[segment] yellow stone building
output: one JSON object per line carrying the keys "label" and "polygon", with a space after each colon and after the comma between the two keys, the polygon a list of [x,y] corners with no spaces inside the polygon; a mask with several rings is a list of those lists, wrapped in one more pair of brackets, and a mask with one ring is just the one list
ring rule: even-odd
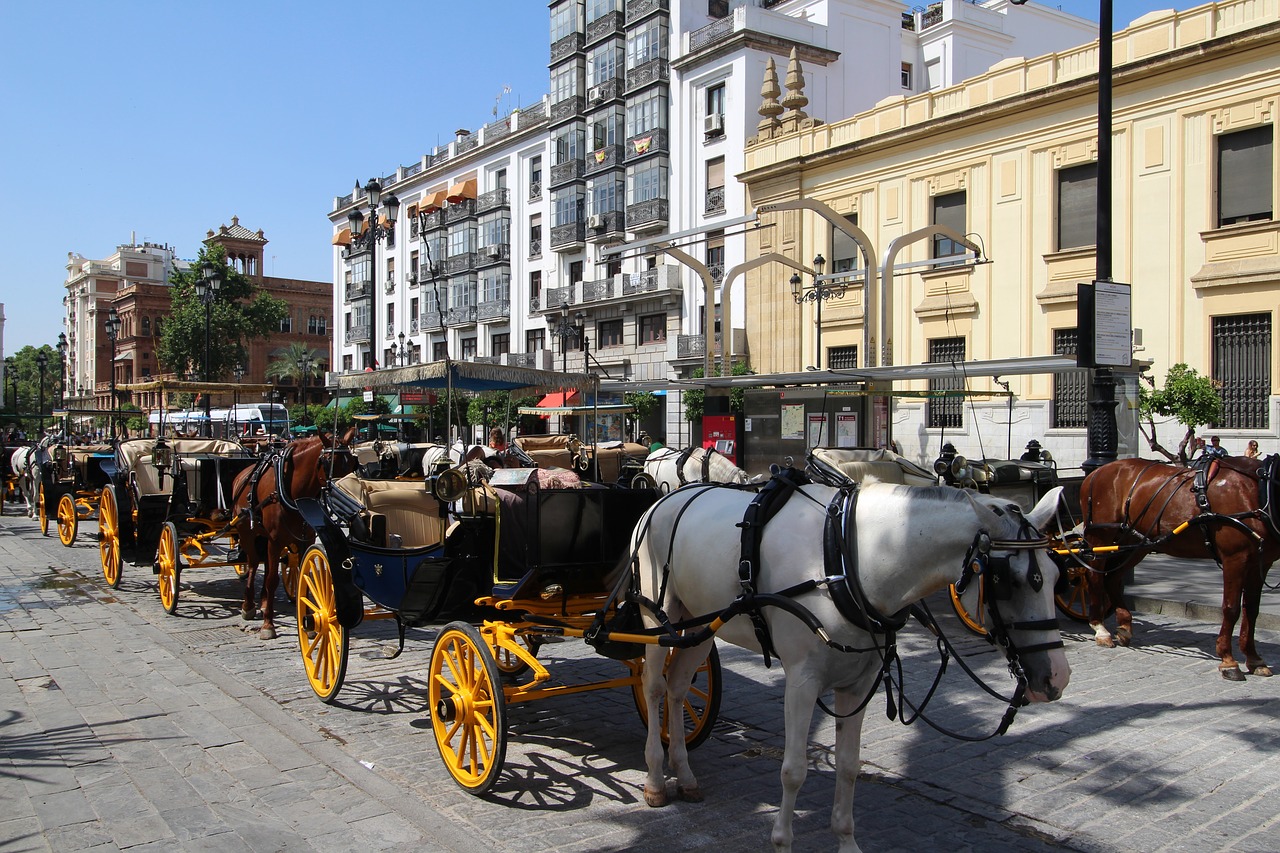
{"label": "yellow stone building", "polygon": [[[982,246],[990,264],[917,265],[952,249],[923,240],[903,248],[898,262],[918,263],[893,275],[888,331],[864,353],[864,294],[855,282],[844,298],[824,302],[819,333],[813,305],[794,302],[789,270],[777,264],[751,273],[732,299],[736,324],[745,327],[750,366],[759,373],[800,371],[814,362],[819,337],[824,365],[915,364],[1075,353],[1077,284],[1094,278],[1098,46],[1096,41],[1071,51],[1003,62],[957,86],[908,97],[892,97],[848,119],[822,115],[791,132],[768,124],[777,105],[762,107],[761,135],[748,142],[742,179],[750,208],[805,198],[821,201],[867,232],[878,263],[894,239],[936,223],[951,224]],[[1135,359],[1148,360],[1157,383],[1179,361],[1219,380],[1225,407],[1223,422],[1212,429],[1235,454],[1256,438],[1266,453],[1280,450],[1276,351],[1271,342],[1280,294],[1280,225],[1275,218],[1277,160],[1274,129],[1280,92],[1280,0],[1228,0],[1183,11],[1152,12],[1115,35],[1113,133],[1113,279],[1131,284]],[[936,455],[940,435],[970,456],[1002,456],[1008,433],[1016,454],[1032,437],[1053,450],[1061,465],[1076,466],[1085,457],[1085,380],[1081,372],[1007,377],[1015,403],[997,397],[969,402],[897,398],[893,404],[893,433],[906,453],[926,461]],[[762,214],[763,227],[748,235],[747,257],[776,251],[808,267],[822,254],[828,274],[863,266],[851,241],[809,210]],[[952,382],[974,391],[1001,391],[990,376],[966,377],[959,370]],[[1173,423],[1159,428],[1164,444],[1175,444],[1184,428]],[[924,391],[929,382],[898,385]]]}

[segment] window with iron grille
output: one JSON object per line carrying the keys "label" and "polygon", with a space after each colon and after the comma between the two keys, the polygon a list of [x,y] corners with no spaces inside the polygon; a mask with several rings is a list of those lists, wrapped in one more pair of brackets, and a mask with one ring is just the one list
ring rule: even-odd
{"label": "window with iron grille", "polygon": [[[957,429],[962,427],[963,398],[959,396],[939,396],[929,398],[926,407],[926,423],[929,428],[940,429]],[[950,363],[958,365],[965,360],[965,341],[963,337],[929,339],[929,363]],[[963,377],[957,369],[955,377],[929,379],[929,391],[963,390]]]}
{"label": "window with iron grille", "polygon": [[1217,427],[1229,429],[1269,429],[1268,403],[1271,386],[1270,370],[1271,360],[1271,314],[1265,313],[1219,317],[1212,318],[1212,339],[1213,353],[1212,376],[1222,400],[1222,415]]}
{"label": "window with iron grille", "polygon": [[851,369],[857,367],[857,345],[827,348],[827,366],[831,369]]}
{"label": "window with iron grille", "polygon": [[1273,216],[1273,125],[1262,126],[1220,135],[1217,140],[1217,163],[1218,227],[1246,222],[1271,220]]}
{"label": "window with iron grille", "polygon": [[[1086,428],[1088,412],[1088,371],[1083,369],[1053,373],[1053,402],[1051,416],[1051,428]],[[1076,328],[1054,330],[1054,351],[1056,355],[1075,357],[1078,353],[1079,334]]]}

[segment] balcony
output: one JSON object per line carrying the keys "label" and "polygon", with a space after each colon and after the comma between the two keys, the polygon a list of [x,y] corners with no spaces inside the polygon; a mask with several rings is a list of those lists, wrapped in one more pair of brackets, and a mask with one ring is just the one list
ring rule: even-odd
{"label": "balcony", "polygon": [[622,166],[624,162],[624,148],[621,144],[608,145],[593,152],[585,160],[585,174],[589,176],[608,169]]}
{"label": "balcony", "polygon": [[705,336],[680,334],[677,338],[677,350],[676,359],[693,358],[699,358],[705,355]]}
{"label": "balcony", "polygon": [[421,330],[420,317],[415,316],[410,318],[409,327],[409,334],[418,334]]}
{"label": "balcony", "polygon": [[429,231],[436,230],[445,227],[446,223],[443,208],[432,212],[420,215],[421,225],[421,229],[424,234]]}
{"label": "balcony", "polygon": [[725,195],[724,186],[707,188],[705,199],[704,212],[707,215],[716,215],[725,213]]}
{"label": "balcony", "polygon": [[366,342],[370,341],[372,328],[370,324],[364,324],[351,327],[345,331],[345,342],[348,344]]}
{"label": "balcony", "polygon": [[368,282],[361,283],[350,283],[346,285],[345,292],[345,300],[349,302],[353,300],[372,296],[372,285]]}
{"label": "balcony", "polygon": [[394,293],[396,286],[396,282],[393,276],[389,276],[384,283],[384,291],[386,294],[390,294]]}
{"label": "balcony", "polygon": [[624,145],[626,163],[633,162],[643,157],[668,151],[668,134],[666,129],[656,128],[649,131],[630,137]]}
{"label": "balcony", "polygon": [[475,201],[475,211],[477,215],[493,210],[510,207],[510,198],[509,190],[505,186],[480,195]]}
{"label": "balcony", "polygon": [[623,77],[613,77],[599,82],[588,89],[588,109],[593,109],[623,97],[625,81]]}
{"label": "balcony", "polygon": [[623,32],[625,19],[623,14],[615,11],[607,13],[594,21],[587,24],[586,29],[585,46],[589,46],[605,38]]}
{"label": "balcony", "polygon": [[582,95],[574,95],[553,104],[550,109],[550,120],[553,124],[576,118],[584,113],[586,102]]}
{"label": "balcony", "polygon": [[584,33],[574,32],[552,43],[550,47],[550,62],[553,64],[583,50],[584,46]]}
{"label": "balcony", "polygon": [[463,272],[467,272],[476,269],[477,254],[470,252],[460,254],[451,256],[445,259],[443,266],[445,275],[451,275]]}
{"label": "balcony", "polygon": [[681,291],[680,267],[668,264],[638,273],[624,274],[622,283],[621,296],[629,297],[661,292],[677,292]]}
{"label": "balcony", "polygon": [[730,35],[734,29],[734,15],[730,15],[692,32],[689,36],[689,52],[695,52]]}
{"label": "balcony", "polygon": [[477,268],[483,268],[500,264],[507,264],[510,260],[510,243],[501,243],[481,247],[474,257]]}
{"label": "balcony", "polygon": [[580,221],[552,227],[550,237],[550,248],[554,251],[572,251],[585,245],[585,224]]}
{"label": "balcony", "polygon": [[452,203],[444,209],[444,222],[447,224],[475,217],[475,199],[465,199],[458,203]]}
{"label": "balcony", "polygon": [[416,273],[411,273],[406,276],[406,280],[407,284],[410,289],[416,289],[420,287],[419,275]]}
{"label": "balcony", "polygon": [[574,159],[566,162],[557,164],[551,167],[550,176],[550,186],[554,188],[583,178],[585,173],[585,165],[583,159]]}
{"label": "balcony", "polygon": [[553,369],[552,358],[552,352],[548,349],[540,349],[530,353],[507,353],[507,363],[512,366],[548,370]]}
{"label": "balcony", "polygon": [[547,288],[545,294],[545,299],[543,303],[546,310],[556,310],[567,305],[571,305],[575,304],[575,288],[572,284],[566,287]]}
{"label": "balcony", "polygon": [[538,180],[531,180],[529,187],[528,201],[537,201],[542,199],[542,183],[540,179]]}
{"label": "balcony", "polygon": [[626,222],[632,231],[662,227],[666,226],[669,216],[669,208],[668,199],[660,198],[629,205],[626,210]]}
{"label": "balcony", "polygon": [[509,298],[482,302],[476,307],[476,321],[481,322],[506,321],[510,316],[511,303]]}
{"label": "balcony", "polygon": [[587,225],[591,226],[598,220],[599,224],[587,229],[587,239],[594,241],[609,239],[625,232],[625,223],[626,219],[624,211],[610,211],[601,214],[597,214],[589,218]]}
{"label": "balcony", "polygon": [[626,77],[626,90],[628,94],[653,83],[669,81],[669,68],[667,60],[660,58],[644,63],[633,69],[628,70]]}
{"label": "balcony", "polygon": [[477,321],[477,310],[476,306],[461,306],[448,309],[445,316],[445,323],[449,326],[463,326],[474,325]]}
{"label": "balcony", "polygon": [[439,311],[424,311],[421,316],[420,326],[423,331],[439,330],[443,328],[442,316]]}
{"label": "balcony", "polygon": [[542,255],[542,243],[541,238],[531,238],[529,246],[529,258],[532,259],[540,258]]}
{"label": "balcony", "polygon": [[390,340],[395,338],[396,333],[396,329],[394,321],[387,321],[386,326],[385,337]]}
{"label": "balcony", "polygon": [[627,24],[632,24],[656,12],[669,12],[669,0],[628,0],[625,6]]}
{"label": "balcony", "polygon": [[597,302],[614,298],[621,290],[616,276],[612,276],[605,279],[590,281],[584,281],[582,286],[583,296],[583,303]]}

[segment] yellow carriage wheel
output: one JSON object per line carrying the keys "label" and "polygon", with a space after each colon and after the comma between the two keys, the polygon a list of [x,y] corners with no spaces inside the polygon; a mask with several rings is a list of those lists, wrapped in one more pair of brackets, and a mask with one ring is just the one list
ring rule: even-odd
{"label": "yellow carriage wheel", "polygon": [[429,693],[433,732],[444,764],[456,783],[465,790],[477,795],[486,793],[497,779],[505,759],[506,737],[505,701],[498,667],[490,650],[475,627],[462,621],[446,624],[437,637],[430,660]]}
{"label": "yellow carriage wheel", "polygon": [[331,567],[324,546],[316,544],[307,549],[300,562],[297,583],[296,604],[299,644],[308,681],[316,695],[325,703],[332,703],[342,686],[347,665],[349,640],[347,630],[338,620]]}
{"label": "yellow carriage wheel", "polygon": [[159,570],[157,581],[161,602],[166,612],[171,615],[176,612],[179,598],[179,584],[181,569],[179,561],[177,526],[172,522],[166,522],[161,530],[157,548],[156,563]]}
{"label": "yellow carriage wheel", "polygon": [[37,488],[37,510],[40,529],[42,535],[47,535],[49,527],[49,512],[46,503],[46,490],[42,481]]}
{"label": "yellow carriage wheel", "polygon": [[1068,557],[1059,563],[1060,572],[1063,576],[1055,590],[1055,603],[1060,612],[1072,619],[1081,622],[1088,622],[1088,606],[1085,583],[1088,568]]}
{"label": "yellow carriage wheel", "polygon": [[949,587],[950,598],[954,610],[963,625],[971,632],[979,636],[988,636],[988,631],[985,625],[985,619],[984,608],[986,604],[983,592],[982,578],[974,575],[963,594],[958,593],[954,584]]}
{"label": "yellow carriage wheel", "polygon": [[100,559],[104,577],[110,587],[117,588],[121,579],[122,561],[119,520],[119,510],[114,487],[105,487],[100,497],[98,511]]}
{"label": "yellow carriage wheel", "polygon": [[[709,736],[718,717],[722,691],[722,671],[717,648],[713,643],[709,654],[695,672],[684,701],[684,729],[687,748],[692,749],[702,744]],[[642,722],[648,727],[648,711],[641,682],[637,681],[633,686],[633,699]],[[665,717],[664,707],[661,734],[663,744],[669,744],[669,722]],[[627,662],[636,676],[641,675],[644,664],[644,658]],[[669,653],[664,668],[664,673],[670,660]]]}
{"label": "yellow carriage wheel", "polygon": [[79,518],[75,500],[71,493],[64,493],[59,500],[57,506],[57,526],[59,539],[63,545],[69,547],[74,544],[77,535]]}

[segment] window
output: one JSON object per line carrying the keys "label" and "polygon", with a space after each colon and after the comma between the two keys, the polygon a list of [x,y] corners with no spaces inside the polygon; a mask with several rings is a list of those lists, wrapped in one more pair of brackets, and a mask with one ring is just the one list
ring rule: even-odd
{"label": "window", "polygon": [[317,334],[322,335],[327,334],[327,321],[325,315],[317,315]]}
{"label": "window", "polygon": [[510,352],[510,337],[509,333],[494,333],[490,339],[490,356],[500,357]]}
{"label": "window", "polygon": [[[1058,429],[1063,428],[1082,429],[1087,427],[1088,409],[1088,370],[1071,370],[1053,374],[1053,396],[1051,418],[1051,428]],[[1078,355],[1078,328],[1054,329],[1054,351],[1056,355],[1073,357]]]}
{"label": "window", "polygon": [[389,282],[394,282],[395,278],[395,257],[386,258],[386,280]]}
{"label": "window", "polygon": [[558,129],[554,132],[553,143],[555,154],[555,164],[560,165],[583,159],[585,153],[586,135],[584,125],[580,122],[575,122]]}
{"label": "window", "polygon": [[419,266],[419,253],[416,249],[410,252],[410,262],[409,277],[411,282],[418,282]]}
{"label": "window", "polygon": [[149,317],[143,316],[141,320],[141,335],[144,337],[151,337],[151,322]]}
{"label": "window", "polygon": [[352,277],[352,281],[358,285],[372,284],[372,265],[371,258],[366,254],[353,261],[351,271]]}
{"label": "window", "polygon": [[477,287],[477,276],[473,273],[466,275],[454,277],[450,281],[449,308],[464,308],[476,305]]}
{"label": "window", "polygon": [[1217,227],[1246,222],[1273,219],[1274,176],[1273,171],[1273,125],[1266,125],[1219,136],[1217,142]]}
{"label": "window", "polygon": [[581,0],[569,0],[552,9],[550,38],[552,44],[577,32],[582,32],[584,28],[582,22],[583,9]]}
{"label": "window", "polygon": [[542,270],[530,271],[529,279],[530,299],[535,300],[540,299],[542,284]]}
{"label": "window", "polygon": [[[926,421],[928,428],[939,429],[956,429],[962,426],[962,406],[963,398],[959,396],[947,396],[941,395],[929,397],[926,408]],[[965,360],[965,341],[962,337],[933,339],[929,341],[929,362],[959,364]],[[963,389],[964,378],[957,369],[954,377],[929,380],[929,391],[934,392],[952,391]]]}
{"label": "window", "polygon": [[718,115],[723,116],[725,113],[725,83],[719,83],[707,87],[706,92],[706,115]]}
{"label": "window", "polygon": [[723,281],[725,260],[725,240],[723,230],[715,230],[707,232],[706,253],[706,264],[713,280],[717,283]]}
{"label": "window", "polygon": [[667,316],[664,312],[659,314],[645,315],[639,318],[639,345],[656,344],[666,343],[667,327]]}
{"label": "window", "polygon": [[623,0],[587,0],[586,11],[586,22],[589,24],[599,19],[612,12],[622,12],[623,4]]}
{"label": "window", "polygon": [[510,279],[509,268],[505,266],[499,266],[485,270],[481,275],[481,286],[484,302],[502,302],[508,300],[510,296]]}
{"label": "window", "polygon": [[589,190],[589,213],[593,215],[602,215],[624,209],[625,187],[625,180],[614,172],[606,176],[596,179],[591,182]]}
{"label": "window", "polygon": [[1222,415],[1217,427],[1228,429],[1269,429],[1268,402],[1271,385],[1271,315],[1267,313],[1212,317],[1212,375],[1222,400]]}
{"label": "window", "polygon": [[342,368],[344,372],[350,372],[353,368],[353,356],[350,354],[344,354],[342,361]]}
{"label": "window", "polygon": [[283,333],[292,333],[292,315],[286,314],[281,318],[279,331]]}
{"label": "window", "polygon": [[418,318],[420,315],[420,299],[417,297],[410,299],[409,316],[411,320]]}
{"label": "window", "polygon": [[717,19],[729,16],[729,0],[708,0],[708,9],[707,13],[709,17]]}
{"label": "window", "polygon": [[478,232],[479,244],[486,247],[505,246],[510,243],[510,209],[503,208],[483,214],[478,222]]}
{"label": "window", "polygon": [[553,228],[582,222],[585,199],[585,190],[580,186],[572,185],[567,187],[556,190],[553,196]]}
{"label": "window", "polygon": [[461,348],[461,358],[464,360],[474,360],[478,352],[478,343],[477,338],[473,337],[462,338],[460,342]]}
{"label": "window", "polygon": [[1097,162],[1057,170],[1057,250],[1096,246],[1097,180]]}
{"label": "window", "polygon": [[840,347],[827,348],[827,368],[832,369],[851,369],[857,367],[857,352],[859,348],[855,345]]}
{"label": "window", "polygon": [[317,316],[313,314],[308,317],[307,333],[313,335],[317,334]]}
{"label": "window", "polygon": [[706,183],[705,214],[723,213],[725,209],[725,196],[724,192],[725,176],[725,157],[717,157],[705,161]]}
{"label": "window", "polygon": [[546,333],[546,329],[526,330],[525,341],[525,353],[534,353],[545,349],[546,345],[545,341]]}
{"label": "window", "polygon": [[[932,224],[947,226],[961,234],[967,233],[966,220],[966,192],[960,191],[933,197]],[[935,236],[932,241],[933,259],[963,253],[963,247],[949,238]]]}
{"label": "window", "polygon": [[668,162],[666,157],[652,159],[627,169],[627,202],[628,206],[652,200],[668,198]]}
{"label": "window", "polygon": [[603,349],[623,346],[623,321],[618,319],[600,321],[597,325],[597,338],[596,345],[597,349]]}
{"label": "window", "polygon": [[447,359],[447,342],[442,341],[432,343],[432,357],[433,361],[441,361]]}
{"label": "window", "polygon": [[163,319],[160,317],[156,317],[154,324],[154,337],[162,337],[162,331]]}
{"label": "window", "polygon": [[[832,253],[831,273],[848,273],[857,269],[860,249],[858,243],[850,236],[843,231],[833,226],[831,239]],[[855,212],[844,217],[851,226],[858,226],[858,216]]]}
{"label": "window", "polygon": [[551,103],[559,103],[584,94],[584,68],[579,62],[570,62],[554,69],[551,74]]}
{"label": "window", "polygon": [[569,284],[571,287],[581,283],[583,281],[584,269],[584,262],[580,260],[569,263]]}
{"label": "window", "polygon": [[535,156],[530,159],[529,178],[529,199],[534,200],[541,198],[542,194],[542,160],[541,156]]}
{"label": "window", "polygon": [[605,276],[610,278],[622,274],[622,259],[618,256],[612,256],[605,261]]}
{"label": "window", "polygon": [[507,189],[507,168],[500,168],[493,174],[493,188],[498,190]]}
{"label": "window", "polygon": [[628,136],[632,136],[667,127],[668,109],[668,99],[665,88],[655,88],[628,100],[626,111],[626,123]]}
{"label": "window", "polygon": [[395,304],[388,304],[386,313],[388,330],[389,329],[393,328],[395,323]]}
{"label": "window", "polygon": [[626,66],[629,71],[649,62],[667,58],[667,37],[668,25],[666,17],[660,16],[652,18],[640,27],[629,31],[627,42]]}
{"label": "window", "polygon": [[623,74],[625,59],[625,49],[621,41],[616,39],[607,41],[595,46],[589,50],[587,56],[588,86],[597,86],[621,78]]}
{"label": "window", "polygon": [[912,74],[913,70],[912,64],[907,62],[901,62],[901,87],[906,90],[911,90],[912,86],[913,78]]}
{"label": "window", "polygon": [[535,258],[540,257],[542,253],[542,219],[541,214],[535,214],[530,217],[529,234],[529,258]]}
{"label": "window", "polygon": [[589,127],[592,151],[598,151],[608,146],[620,144],[625,141],[624,111],[622,106],[616,104],[591,116]]}
{"label": "window", "polygon": [[476,223],[463,221],[449,225],[447,249],[447,256],[451,258],[461,256],[475,251],[476,243]]}

